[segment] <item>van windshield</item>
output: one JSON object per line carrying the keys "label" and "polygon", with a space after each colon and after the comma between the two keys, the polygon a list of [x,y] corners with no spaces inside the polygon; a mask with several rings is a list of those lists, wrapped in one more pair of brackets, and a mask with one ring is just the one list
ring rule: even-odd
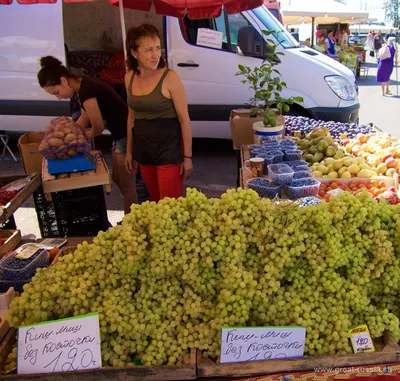
{"label": "van windshield", "polygon": [[264,6],[262,6],[251,10],[254,14],[264,25],[267,30],[272,30],[276,31],[273,36],[279,41],[284,48],[296,48],[301,46],[283,27],[276,19],[269,14]]}

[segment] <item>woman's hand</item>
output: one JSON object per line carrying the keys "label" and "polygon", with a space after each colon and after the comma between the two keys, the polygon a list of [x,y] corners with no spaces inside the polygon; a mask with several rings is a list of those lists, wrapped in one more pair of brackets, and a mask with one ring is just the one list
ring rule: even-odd
{"label": "woman's hand", "polygon": [[127,152],[125,156],[125,167],[127,171],[129,174],[133,174],[134,173],[134,169],[133,158],[132,153]]}
{"label": "woman's hand", "polygon": [[186,158],[185,156],[183,163],[181,163],[181,166],[180,175],[184,174],[183,175],[185,180],[190,177],[191,174],[193,169],[192,159],[190,158]]}

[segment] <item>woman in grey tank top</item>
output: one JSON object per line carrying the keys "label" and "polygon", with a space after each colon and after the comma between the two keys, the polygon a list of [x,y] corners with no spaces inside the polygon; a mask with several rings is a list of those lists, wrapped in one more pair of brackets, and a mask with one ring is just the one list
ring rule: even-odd
{"label": "woman in grey tank top", "polygon": [[147,24],[132,28],[128,31],[126,42],[127,48],[127,60],[128,72],[125,77],[129,110],[127,129],[127,144],[126,167],[128,171],[132,171],[133,158],[138,162],[152,201],[157,201],[165,197],[179,198],[183,192],[183,181],[190,176],[192,169],[192,135],[185,92],[181,81],[176,73],[166,68],[166,62],[161,56],[161,46],[159,32],[154,26]]}

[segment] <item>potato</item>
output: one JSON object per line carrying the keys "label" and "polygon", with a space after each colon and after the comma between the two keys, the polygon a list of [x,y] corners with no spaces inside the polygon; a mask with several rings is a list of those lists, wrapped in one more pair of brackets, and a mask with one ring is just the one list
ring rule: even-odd
{"label": "potato", "polygon": [[86,152],[86,148],[84,147],[77,147],[76,150],[77,153],[84,153]]}
{"label": "potato", "polygon": [[65,135],[67,135],[71,133],[72,132],[71,128],[67,127],[63,129],[63,131]]}
{"label": "potato", "polygon": [[49,146],[56,147],[60,147],[64,145],[64,141],[62,139],[56,138],[51,138],[47,140],[49,141],[47,142],[51,145]]}
{"label": "potato", "polygon": [[57,149],[57,153],[63,152],[61,153],[66,153],[68,149],[67,145],[63,144],[65,145],[63,145],[58,148]]}
{"label": "potato", "polygon": [[76,139],[72,141],[68,144],[71,145],[78,144],[78,140]]}
{"label": "potato", "polygon": [[56,138],[64,139],[65,135],[66,134],[62,131],[58,131],[54,132],[53,136]]}
{"label": "potato", "polygon": [[78,135],[78,139],[85,139],[85,136],[81,133],[79,134]]}
{"label": "potato", "polygon": [[48,125],[45,130],[45,134],[48,134],[52,132],[51,126],[49,125]]}
{"label": "potato", "polygon": [[52,139],[54,137],[53,133],[49,133],[51,134],[46,135],[46,137],[45,137],[47,141],[50,139]]}
{"label": "potato", "polygon": [[50,149],[50,144],[46,141],[42,141],[39,146],[39,150],[42,151],[42,150],[46,150]]}
{"label": "potato", "polygon": [[77,154],[76,150],[72,149],[70,149],[67,151],[67,155],[71,157],[77,156]]}
{"label": "potato", "polygon": [[64,139],[64,140],[66,144],[71,144],[69,143],[77,139],[77,135],[72,133],[71,133],[67,135],[66,135]]}
{"label": "potato", "polygon": [[78,139],[78,143],[81,144],[87,144],[87,140],[84,138],[80,138],[82,139]]}

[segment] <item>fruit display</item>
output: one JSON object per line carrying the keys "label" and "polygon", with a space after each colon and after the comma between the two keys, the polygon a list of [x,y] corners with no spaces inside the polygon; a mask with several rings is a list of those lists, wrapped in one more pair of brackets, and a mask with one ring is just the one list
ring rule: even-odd
{"label": "fruit display", "polygon": [[318,128],[307,134],[304,138],[297,141],[297,145],[303,152],[303,158],[309,163],[319,163],[328,157],[336,159],[340,159],[344,157],[345,154],[343,149],[334,141],[333,137],[329,134],[329,130],[326,128]]}
{"label": "fruit display", "polygon": [[53,159],[64,160],[68,158],[77,156],[90,150],[90,132],[85,133],[85,131],[77,124],[72,120],[64,116],[52,120],[50,124],[46,129],[44,138],[39,147],[39,152],[49,159]]}
{"label": "fruit display", "polygon": [[4,206],[8,204],[18,193],[20,191],[14,190],[10,191],[6,189],[0,189],[0,206]]}
{"label": "fruit display", "polygon": [[356,158],[352,156],[347,155],[340,159],[327,158],[319,163],[313,163],[310,168],[314,176],[320,178],[328,178],[335,179],[339,178],[346,179],[358,177],[359,178],[370,178],[376,176],[378,176],[378,172],[373,168],[367,164],[365,159],[360,157]]}
{"label": "fruit display", "polygon": [[186,197],[132,205],[130,213],[125,216],[121,224],[98,234],[91,245],[85,242],[77,246],[76,251],[59,257],[58,261],[48,268],[38,270],[31,283],[24,286],[24,292],[12,302],[9,313],[10,325],[14,327],[94,312],[99,312],[103,366],[132,366],[138,362],[146,365],[181,364],[189,349],[199,349],[205,356],[218,361],[220,353],[220,328],[226,326],[306,326],[305,355],[332,355],[353,352],[348,339],[348,327],[366,323],[373,338],[381,338],[385,330],[390,331],[396,340],[400,339],[399,319],[400,311],[400,206],[376,201],[364,193],[355,196],[346,191],[326,202],[301,208],[295,203],[278,203],[258,196],[255,191],[239,189],[229,190],[218,199],[209,199],[197,190],[187,189]]}
{"label": "fruit display", "polygon": [[400,202],[398,195],[397,189],[395,187],[389,186],[384,181],[376,180],[359,180],[355,179],[347,183],[340,182],[336,180],[326,183],[322,183],[319,190],[319,195],[323,200],[327,201],[333,196],[338,194],[335,190],[348,191],[355,195],[359,193],[364,191],[368,192],[371,197],[377,200],[384,199],[390,203],[390,204],[394,205]]}
{"label": "fruit display", "polygon": [[348,138],[355,138],[359,134],[369,134],[374,132],[374,128],[369,125],[359,125],[355,123],[347,123],[328,121],[330,122],[319,120],[311,119],[306,117],[298,116],[285,116],[286,121],[285,126],[286,134],[292,136],[296,131],[300,131],[305,135],[312,132],[314,129],[323,127],[328,129],[330,134],[336,141],[340,141],[341,135],[346,134]]}
{"label": "fruit display", "polygon": [[365,159],[366,163],[376,170],[378,174],[392,177],[400,172],[400,142],[398,138],[385,133],[375,134],[360,134],[354,139],[344,139],[343,142],[346,152],[358,157]]}

